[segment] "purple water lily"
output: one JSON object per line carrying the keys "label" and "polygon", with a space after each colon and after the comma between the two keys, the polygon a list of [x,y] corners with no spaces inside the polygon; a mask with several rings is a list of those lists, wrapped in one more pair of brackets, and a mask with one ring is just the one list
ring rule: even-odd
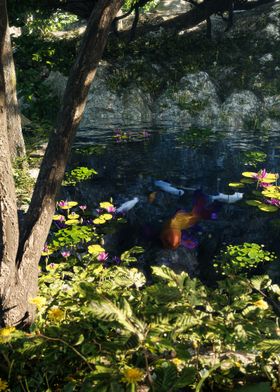
{"label": "purple water lily", "polygon": [[106,260],[107,260],[107,259],[109,255],[109,254],[105,252],[101,252],[97,257],[98,262],[99,261],[103,261],[102,262]]}
{"label": "purple water lily", "polygon": [[280,200],[276,199],[266,199],[265,202],[271,205],[273,205],[277,207],[280,207]]}
{"label": "purple water lily", "polygon": [[61,253],[62,257],[66,258],[67,259],[71,254],[71,252],[69,251],[62,251]]}
{"label": "purple water lily", "polygon": [[79,208],[83,211],[85,211],[87,209],[87,205],[80,205]]}
{"label": "purple water lily", "polygon": [[266,178],[267,174],[267,173],[266,169],[261,169],[259,172],[254,175],[254,178],[258,180],[259,181],[261,181]]}

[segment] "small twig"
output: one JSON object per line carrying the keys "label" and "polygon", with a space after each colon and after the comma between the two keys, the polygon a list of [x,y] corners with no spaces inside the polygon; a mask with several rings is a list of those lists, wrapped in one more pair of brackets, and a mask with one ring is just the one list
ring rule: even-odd
{"label": "small twig", "polygon": [[59,342],[63,344],[69,348],[85,362],[90,369],[91,370],[93,370],[92,366],[90,364],[87,360],[80,352],[67,342],[60,338],[52,338],[39,333],[40,334],[30,336],[30,338],[39,338],[37,337],[50,341],[54,341]]}

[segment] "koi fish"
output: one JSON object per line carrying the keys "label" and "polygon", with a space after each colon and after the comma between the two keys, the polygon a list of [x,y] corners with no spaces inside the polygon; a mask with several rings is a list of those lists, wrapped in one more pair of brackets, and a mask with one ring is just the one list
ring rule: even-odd
{"label": "koi fish", "polygon": [[155,191],[148,194],[148,201],[151,205],[155,200],[157,195],[157,192]]}
{"label": "koi fish", "polygon": [[223,202],[229,204],[235,203],[243,198],[244,193],[235,192],[235,193],[231,195],[222,193],[217,194],[219,195],[214,196],[210,196],[211,200],[215,201]]}
{"label": "koi fish", "polygon": [[182,196],[184,193],[185,192],[181,189],[176,188],[171,185],[170,183],[160,180],[157,180],[154,182],[155,186],[159,187],[160,189],[168,193],[178,196]]}
{"label": "koi fish", "polygon": [[127,212],[133,208],[139,201],[139,199],[138,197],[134,197],[133,199],[126,202],[122,204],[116,210],[117,213],[123,213]]}
{"label": "koi fish", "polygon": [[166,222],[161,233],[160,238],[164,247],[167,248],[175,249],[181,244],[182,238],[182,230],[186,230],[193,226],[197,223],[202,219],[211,219],[216,206],[212,204],[209,207],[209,198],[200,191],[195,191],[194,196],[194,206],[191,212],[187,212],[183,210],[177,211],[175,215]]}

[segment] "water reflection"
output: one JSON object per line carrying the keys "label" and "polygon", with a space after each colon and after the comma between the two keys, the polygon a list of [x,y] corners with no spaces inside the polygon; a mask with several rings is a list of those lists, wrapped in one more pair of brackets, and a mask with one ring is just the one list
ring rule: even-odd
{"label": "water reflection", "polygon": [[106,147],[101,154],[73,154],[71,165],[85,165],[95,168],[99,174],[95,187],[102,187],[103,192],[108,188],[108,195],[117,200],[129,197],[128,192],[134,193],[133,186],[137,187],[138,182],[148,177],[165,180],[179,187],[203,187],[207,193],[217,193],[217,184],[220,192],[228,192],[227,185],[229,181],[239,181],[241,172],[245,169],[243,156],[244,152],[252,150],[265,152],[268,156],[265,164],[259,163],[255,170],[265,167],[270,171],[279,171],[279,157],[277,153],[280,142],[280,135],[275,132],[245,131],[233,129],[181,129],[175,128],[166,130],[160,129],[149,130],[150,134],[149,138],[132,141],[116,143],[114,137],[114,130],[108,130],[88,129],[79,131],[76,140],[75,146],[82,147],[92,145],[101,145]]}

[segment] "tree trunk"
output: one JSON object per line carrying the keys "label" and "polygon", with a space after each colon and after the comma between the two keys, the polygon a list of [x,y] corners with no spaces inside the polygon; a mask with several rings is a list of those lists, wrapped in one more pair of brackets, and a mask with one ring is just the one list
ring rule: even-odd
{"label": "tree trunk", "polygon": [[14,290],[16,282],[16,267],[15,263],[19,238],[16,201],[16,197],[12,171],[7,130],[6,94],[4,72],[5,57],[8,56],[6,51],[5,38],[7,33],[8,25],[7,13],[5,0],[0,0],[0,307],[0,325],[4,325],[3,321],[7,314],[2,312],[12,311],[12,307],[17,305],[11,301],[8,305],[6,300]]}
{"label": "tree trunk", "polygon": [[96,72],[98,64],[102,57],[110,29],[111,24],[124,0],[99,0],[90,17],[78,57],[70,73],[63,100],[62,107],[59,115],[57,128],[50,138],[33,194],[30,206],[21,229],[19,247],[15,261],[16,269],[16,282],[11,282],[11,288],[16,286],[16,290],[11,290],[2,294],[2,325],[27,325],[33,322],[34,316],[34,309],[28,304],[28,300],[37,295],[38,269],[38,262],[51,224],[55,206],[55,198],[59,190],[64,174],[72,143],[83,113],[89,89]]}
{"label": "tree trunk", "polygon": [[4,47],[5,55],[3,61],[4,76],[6,91],[6,100],[7,122],[8,134],[10,150],[10,153],[13,159],[17,157],[25,155],[25,146],[23,136],[22,134],[21,121],[16,92],[16,76],[14,63],[13,58],[11,42],[9,26],[7,26],[4,42]]}

